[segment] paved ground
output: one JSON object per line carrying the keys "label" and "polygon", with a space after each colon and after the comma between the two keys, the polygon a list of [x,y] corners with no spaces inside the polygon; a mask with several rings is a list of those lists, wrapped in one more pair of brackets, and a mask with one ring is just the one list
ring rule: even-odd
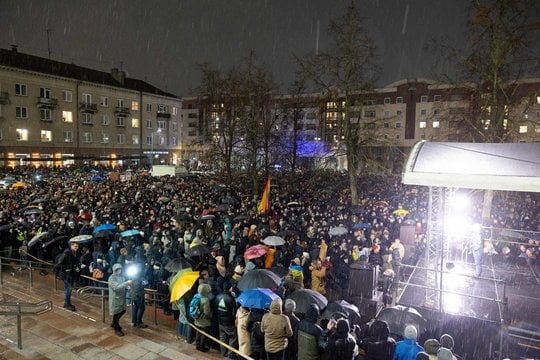
{"label": "paved ground", "polygon": [[[211,350],[207,353],[199,353],[194,346],[176,338],[176,323],[172,317],[163,315],[162,310],[157,310],[157,319],[158,325],[154,325],[153,308],[147,307],[144,321],[150,326],[146,329],[131,328],[129,311],[120,321],[127,336],[121,337],[115,336],[108,323],[108,313],[106,317],[107,323],[102,322],[101,304],[98,298],[83,299],[74,295],[73,302],[77,308],[77,313],[63,310],[63,285],[58,281],[58,290],[54,291],[54,283],[51,274],[44,277],[35,272],[33,287],[30,286],[28,269],[20,272],[8,267],[2,271],[3,283],[0,287],[0,301],[37,302],[46,299],[52,300],[54,305],[52,311],[36,316],[25,316],[22,320],[22,340],[23,350],[17,348],[16,316],[0,316],[0,359],[52,359],[56,360],[71,359],[90,359],[94,360],[109,359],[138,359],[142,360],[159,359],[221,359],[218,350]],[[5,310],[0,303],[0,310]]]}

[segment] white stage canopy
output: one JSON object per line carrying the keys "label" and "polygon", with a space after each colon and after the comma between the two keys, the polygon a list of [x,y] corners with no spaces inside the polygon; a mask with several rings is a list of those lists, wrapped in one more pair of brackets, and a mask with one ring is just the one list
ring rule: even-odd
{"label": "white stage canopy", "polygon": [[540,192],[540,143],[469,143],[429,142],[423,141],[416,144],[409,154],[402,177],[403,184],[443,187],[502,190],[509,191]]}

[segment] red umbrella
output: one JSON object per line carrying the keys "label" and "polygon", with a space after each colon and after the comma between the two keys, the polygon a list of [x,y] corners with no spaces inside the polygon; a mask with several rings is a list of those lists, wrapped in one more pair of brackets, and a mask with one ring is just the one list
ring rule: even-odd
{"label": "red umbrella", "polygon": [[248,259],[252,259],[259,258],[266,254],[268,252],[267,251],[266,247],[259,245],[255,245],[246,249],[246,250],[244,254],[244,258]]}

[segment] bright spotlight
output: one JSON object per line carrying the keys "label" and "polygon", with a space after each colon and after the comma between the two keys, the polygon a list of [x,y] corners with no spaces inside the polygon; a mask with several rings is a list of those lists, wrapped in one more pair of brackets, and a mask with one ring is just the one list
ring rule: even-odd
{"label": "bright spotlight", "polygon": [[139,269],[137,265],[135,264],[131,264],[127,266],[125,271],[126,277],[132,279],[136,277],[139,271]]}
{"label": "bright spotlight", "polygon": [[451,202],[451,206],[453,210],[460,210],[460,211],[468,209],[469,205],[470,205],[470,201],[469,197],[465,194],[461,193],[456,193],[452,198]]}

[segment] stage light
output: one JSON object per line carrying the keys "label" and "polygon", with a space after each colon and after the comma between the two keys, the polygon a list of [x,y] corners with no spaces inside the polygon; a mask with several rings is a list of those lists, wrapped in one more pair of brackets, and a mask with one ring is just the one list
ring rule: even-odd
{"label": "stage light", "polygon": [[139,271],[139,267],[135,264],[131,264],[127,266],[126,267],[125,274],[127,278],[132,279],[136,277]]}
{"label": "stage light", "polygon": [[469,205],[470,205],[470,201],[469,197],[465,194],[461,193],[455,193],[451,200],[451,204],[450,204],[453,210],[457,210],[459,211],[468,209]]}
{"label": "stage light", "polygon": [[443,308],[445,312],[453,314],[458,314],[462,313],[463,307],[463,302],[461,298],[461,296],[453,294],[447,293],[443,295]]}

